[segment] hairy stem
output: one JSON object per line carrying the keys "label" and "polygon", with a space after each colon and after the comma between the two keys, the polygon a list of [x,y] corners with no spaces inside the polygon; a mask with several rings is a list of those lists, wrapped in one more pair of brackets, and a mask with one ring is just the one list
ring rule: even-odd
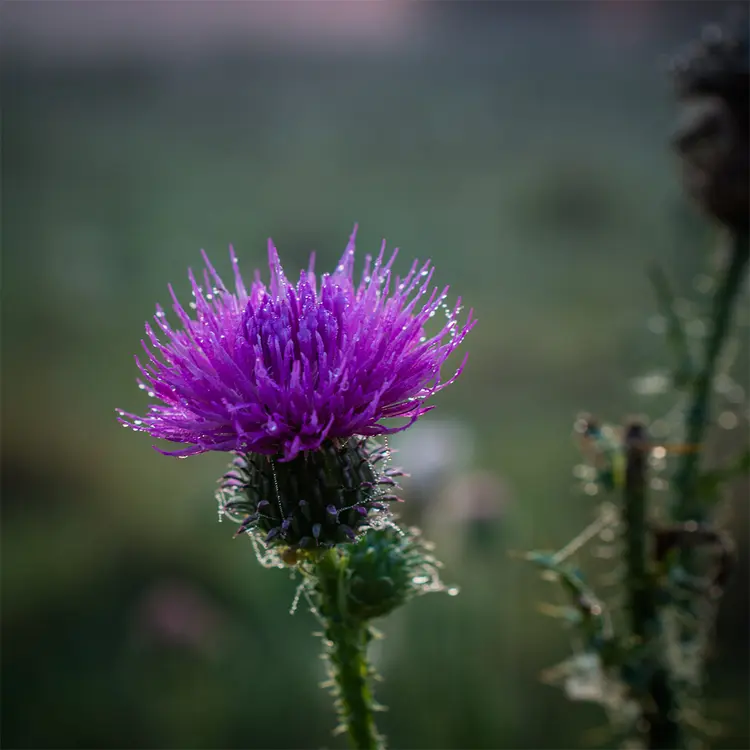
{"label": "hairy stem", "polygon": [[348,612],[346,589],[346,559],[335,547],[323,555],[317,564],[318,588],[320,599],[320,613],[325,623],[325,638],[330,643],[328,654],[332,677],[337,689],[337,707],[340,720],[348,734],[351,746],[356,750],[382,750],[384,744],[376,729],[374,718],[374,700],[369,683],[371,671],[367,659],[367,647],[371,636],[367,623],[352,617]]}
{"label": "hairy stem", "polygon": [[642,667],[650,676],[641,697],[643,716],[647,724],[647,747],[651,750],[670,750],[683,747],[681,727],[678,722],[676,697],[670,682],[669,674],[661,656],[661,649],[655,646],[662,635],[652,575],[648,562],[648,516],[646,483],[647,475],[646,467],[647,449],[645,430],[641,424],[634,424],[629,427],[626,439],[626,468],[624,498],[624,510],[627,575],[626,581],[627,601],[631,632],[637,647],[646,646],[646,656]]}
{"label": "hairy stem", "polygon": [[696,496],[696,485],[699,473],[703,439],[709,422],[711,390],[718,360],[730,329],[734,304],[739,294],[750,254],[747,231],[734,231],[731,237],[731,259],[721,284],[714,297],[710,319],[710,330],[699,371],[693,383],[690,405],[686,417],[686,429],[685,442],[688,450],[683,453],[674,477],[674,496],[672,512],[674,520],[682,522],[692,520],[703,522],[705,513],[700,498]]}

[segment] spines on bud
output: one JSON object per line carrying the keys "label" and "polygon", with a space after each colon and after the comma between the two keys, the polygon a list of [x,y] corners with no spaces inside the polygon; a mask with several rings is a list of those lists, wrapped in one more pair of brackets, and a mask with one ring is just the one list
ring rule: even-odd
{"label": "spines on bud", "polygon": [[[283,547],[303,551],[354,543],[365,529],[382,524],[389,516],[387,502],[396,498],[392,491],[398,471],[392,468],[379,469],[378,464],[387,462],[388,454],[376,443],[355,438],[336,444],[329,442],[316,451],[305,453],[288,462],[280,462],[259,454],[237,455],[222,481],[218,496],[220,513],[241,524],[236,534],[253,531],[268,547]],[[284,560],[298,560],[297,555],[284,555]]]}
{"label": "spines on bud", "polygon": [[[385,616],[419,594],[445,590],[439,576],[440,563],[431,553],[430,546],[422,540],[419,530],[414,528],[404,531],[391,526],[370,531],[348,549],[347,571],[348,579],[348,601],[351,614],[361,620],[367,620]],[[450,593],[457,592],[451,588]]]}

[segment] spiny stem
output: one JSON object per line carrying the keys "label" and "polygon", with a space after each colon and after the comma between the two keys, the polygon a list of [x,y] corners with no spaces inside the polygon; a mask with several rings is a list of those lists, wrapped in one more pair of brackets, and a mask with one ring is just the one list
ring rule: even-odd
{"label": "spiny stem", "polygon": [[[714,296],[710,321],[711,328],[704,352],[701,368],[694,381],[691,397],[691,403],[686,416],[686,428],[685,443],[689,446],[701,447],[709,420],[711,390],[718,360],[731,326],[733,308],[742,284],[750,253],[747,231],[733,231],[731,238],[731,259],[721,285]],[[705,512],[695,491],[700,467],[701,449],[683,453],[674,478],[675,491],[672,512],[674,520],[703,522]]]}
{"label": "spiny stem", "polygon": [[[674,476],[674,491],[671,510],[672,517],[675,521],[705,523],[707,511],[702,498],[698,496],[697,491],[703,443],[710,419],[711,392],[718,362],[731,327],[733,309],[741,288],[750,253],[747,231],[734,231],[731,236],[731,258],[721,283],[713,298],[710,319],[710,329],[699,370],[692,386],[691,401],[686,417],[685,443],[696,448],[683,454]],[[679,563],[685,571],[692,574],[695,564],[694,552],[689,546],[678,550]],[[686,648],[694,637],[694,628],[689,625],[680,628],[678,638],[681,645]],[[694,600],[687,600],[681,605],[693,619],[697,616]]]}
{"label": "spiny stem", "polygon": [[374,699],[369,685],[370,669],[367,660],[367,647],[371,637],[367,623],[352,617],[348,614],[346,591],[346,558],[335,548],[325,553],[316,564],[320,600],[320,612],[325,624],[325,637],[330,644],[328,654],[332,675],[338,692],[337,703],[339,717],[349,736],[351,746],[356,750],[383,750],[384,744],[376,729],[374,718]]}
{"label": "spiny stem", "polygon": [[[627,574],[626,582],[627,602],[631,633],[638,647],[645,645],[653,646],[660,637],[660,624],[652,573],[648,564],[647,549],[648,529],[646,480],[647,476],[646,463],[647,449],[644,425],[636,423],[629,426],[626,438],[626,465],[624,499],[624,512]],[[643,716],[647,723],[648,749],[653,750],[670,750],[682,747],[682,730],[676,718],[676,697],[671,685],[669,675],[658,648],[650,648],[647,652],[647,663],[642,666],[650,672],[648,684],[641,697]]]}
{"label": "spiny stem", "polygon": [[628,598],[628,607],[632,633],[641,643],[651,635],[656,617],[656,611],[646,558],[647,522],[646,470],[645,430],[641,424],[634,424],[629,426],[626,438],[626,459],[624,505],[624,518],[626,530],[627,584]]}

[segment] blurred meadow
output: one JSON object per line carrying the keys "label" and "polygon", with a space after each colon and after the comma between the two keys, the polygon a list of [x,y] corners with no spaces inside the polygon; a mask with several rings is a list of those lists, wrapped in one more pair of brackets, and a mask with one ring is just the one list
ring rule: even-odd
{"label": "blurred meadow", "polygon": [[[115,421],[114,409],[146,410],[133,358],[156,302],[168,303],[167,282],[188,302],[187,267],[200,268],[203,247],[221,273],[229,274],[228,244],[235,245],[245,275],[265,266],[266,238],[273,237],[290,277],[315,249],[319,271],[333,267],[358,221],[358,258],[378,250],[382,238],[401,249],[400,271],[415,257],[434,260],[437,280],[474,309],[480,323],[467,340],[468,368],[417,427],[390,442],[408,472],[402,516],[425,529],[445,563],[444,580],[461,588],[459,597],[433,595],[417,600],[386,622],[374,658],[384,679],[376,695],[390,709],[379,718],[393,748],[602,748],[603,713],[539,682],[539,673],[567,656],[567,636],[535,608],[553,592],[512,550],[561,547],[590,520],[594,501],[579,491],[571,470],[580,461],[570,427],[581,409],[616,422],[633,411],[659,417],[671,402],[635,393],[632,379],[668,365],[662,341],[648,329],[656,309],[645,273],[649,260],[661,259],[681,289],[700,304],[693,281],[705,268],[717,234],[685,204],[667,143],[675,110],[664,59],[722,11],[722,3],[632,2],[207,2],[7,2],[0,10],[2,49],[2,746],[11,748],[340,748],[329,696],[316,685],[324,676],[315,619],[303,608],[289,616],[295,585],[286,572],[262,570],[247,538],[232,540],[233,526],[218,523],[213,493],[227,457],[165,458]],[[747,491],[739,487],[731,521],[740,546],[738,570],[723,605],[708,691],[710,716],[724,724],[720,748],[748,748]],[[748,439],[745,420],[724,438],[736,444]]]}

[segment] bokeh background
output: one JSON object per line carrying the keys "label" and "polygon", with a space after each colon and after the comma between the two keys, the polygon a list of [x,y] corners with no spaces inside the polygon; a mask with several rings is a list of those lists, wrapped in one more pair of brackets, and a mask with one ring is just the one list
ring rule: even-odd
{"label": "bokeh background", "polygon": [[[471,358],[464,376],[438,398],[438,409],[393,444],[413,478],[405,485],[405,520],[422,525],[445,561],[444,579],[461,587],[460,597],[424,596],[382,625],[386,638],[373,654],[384,680],[377,695],[390,709],[380,720],[394,748],[605,748],[603,713],[539,682],[539,672],[567,656],[567,636],[535,606],[552,598],[552,588],[510,553],[514,550],[562,546],[593,518],[595,500],[579,490],[571,470],[579,461],[570,426],[582,408],[615,421],[634,411],[657,417],[672,405],[671,395],[651,396],[667,363],[645,269],[649,260],[661,259],[697,310],[716,233],[685,204],[667,142],[675,111],[664,58],[726,10],[722,3],[592,2],[203,2],[6,2],[0,9],[2,36],[2,746],[10,748],[339,748],[329,696],[316,686],[324,673],[315,621],[307,611],[288,614],[296,586],[285,572],[260,569],[247,538],[232,541],[233,527],[218,523],[212,491],[226,461],[218,454],[177,461],[156,454],[149,439],[118,427],[113,408],[146,409],[132,357],[156,301],[167,302],[166,282],[188,295],[186,271],[206,248],[221,273],[229,270],[227,245],[234,243],[246,274],[265,263],[266,239],[272,235],[288,268],[302,267],[313,248],[322,269],[338,260],[354,221],[360,222],[359,253],[376,250],[382,237],[402,249],[401,271],[413,256],[435,260],[437,284],[450,283],[481,320],[468,342]],[[723,605],[708,688],[710,716],[724,724],[717,748],[748,748],[747,487],[738,487],[731,522],[740,546],[738,570]],[[725,418],[721,452],[747,440],[746,413]]]}

